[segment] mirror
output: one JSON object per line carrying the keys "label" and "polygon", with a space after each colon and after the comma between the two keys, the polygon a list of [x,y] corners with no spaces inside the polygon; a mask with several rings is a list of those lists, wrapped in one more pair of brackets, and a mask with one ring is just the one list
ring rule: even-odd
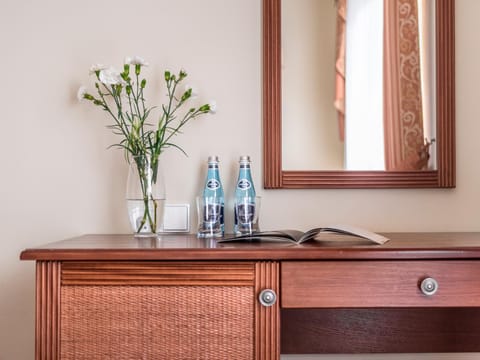
{"label": "mirror", "polygon": [[[455,187],[454,124],[454,0],[422,0],[426,5],[423,15],[431,26],[427,26],[425,40],[431,56],[424,64],[429,80],[421,82],[431,84],[427,92],[430,96],[422,99],[423,108],[418,113],[417,133],[411,142],[414,146],[411,154],[397,159],[397,153],[406,153],[407,147],[394,151],[398,144],[394,109],[399,108],[387,85],[392,79],[380,79],[380,92],[375,96],[357,101],[361,104],[373,100],[378,103],[377,109],[370,105],[366,108],[380,114],[376,124],[369,133],[380,133],[380,141],[375,149],[363,157],[366,161],[354,163],[350,154],[356,155],[366,150],[374,141],[361,136],[360,147],[354,148],[353,135],[361,133],[351,125],[360,123],[365,128],[365,120],[375,117],[358,107],[348,105],[355,97],[349,81],[360,86],[360,94],[370,79],[359,79],[358,74],[368,73],[364,66],[357,74],[349,68],[353,62],[347,55],[355,53],[355,60],[362,59],[362,54],[348,48],[345,52],[346,65],[346,103],[342,130],[338,107],[333,107],[338,92],[318,87],[319,83],[335,83],[335,62],[338,58],[331,55],[322,61],[319,57],[337,38],[333,23],[342,0],[337,0],[337,9],[333,0],[264,0],[264,106],[263,110],[264,134],[264,188],[372,188]],[[389,78],[394,78],[394,72],[383,63],[384,59],[394,58],[389,34],[380,37],[379,43],[385,42],[374,69],[382,68]],[[328,69],[321,69],[315,74],[311,68],[302,73],[308,62],[319,64],[326,61]],[[350,17],[346,17],[347,23],[353,24],[355,19],[355,0],[348,0]],[[317,46],[308,44],[306,31],[322,33],[313,37]],[[301,4],[315,7],[327,5],[325,10],[303,8]],[[410,99],[400,99],[401,104],[412,100],[412,91],[408,91]],[[358,27],[351,31],[347,26],[345,31],[360,34]],[[419,89],[413,98],[425,93],[425,89]],[[403,0],[389,0],[387,4],[406,2]],[[369,165],[374,158],[379,158],[376,166]],[[379,18],[389,11],[387,7],[380,12]],[[322,12],[321,16],[310,17],[313,12]],[[330,80],[320,81],[323,73]],[[330,30],[321,27],[330,22]],[[412,133],[411,129],[403,129],[404,133]],[[382,0],[367,0],[371,2],[382,3]],[[389,28],[380,21],[378,26]],[[298,58],[305,62],[298,66]],[[301,42],[294,40],[300,35]],[[371,50],[368,59],[372,62]],[[334,19],[323,17],[327,14]],[[308,144],[310,136],[314,140]],[[323,92],[333,94],[324,96]],[[285,35],[282,41],[282,29]],[[317,97],[308,99],[313,94]],[[352,43],[358,44],[358,39]]]}

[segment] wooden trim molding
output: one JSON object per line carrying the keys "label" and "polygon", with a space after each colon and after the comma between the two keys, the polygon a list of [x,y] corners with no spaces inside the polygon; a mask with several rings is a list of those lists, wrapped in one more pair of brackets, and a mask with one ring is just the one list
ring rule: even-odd
{"label": "wooden trim molding", "polygon": [[54,360],[60,358],[60,344],[59,340],[60,318],[60,281],[61,263],[56,261],[38,261],[36,264],[36,323],[35,360]]}
{"label": "wooden trim molding", "polygon": [[281,69],[281,0],[263,0],[263,139],[263,155],[264,187],[268,189],[286,188],[291,189],[302,188],[455,188],[455,49],[455,33],[454,29],[455,9],[455,0],[436,0],[436,21],[437,95],[436,103],[437,109],[437,171],[413,171],[397,172],[375,171],[286,171],[282,169],[282,160]]}
{"label": "wooden trim molding", "polygon": [[65,261],[64,266],[69,262],[117,262],[133,262],[137,261],[152,262],[162,262],[185,261],[216,263],[229,262],[233,263],[269,260],[273,261],[288,260],[367,259],[457,259],[480,258],[480,233],[472,232],[411,232],[413,233],[381,233],[391,240],[380,247],[368,246],[358,240],[348,241],[329,241],[307,242],[297,246],[293,246],[273,242],[225,243],[218,243],[214,246],[193,234],[177,234],[168,235],[169,248],[153,247],[139,247],[138,240],[131,235],[105,234],[79,236],[68,240],[55,242],[41,247],[24,250],[21,254],[21,260],[52,261]]}
{"label": "wooden trim molding", "polygon": [[[256,329],[255,346],[256,351],[255,360],[273,360],[280,359],[280,302],[278,299],[280,292],[279,280],[280,276],[280,267],[278,262],[264,261],[266,262],[256,262],[255,267],[255,294],[256,298],[255,313],[255,327]],[[277,301],[274,305],[267,307],[263,306],[258,299],[259,293],[265,289],[270,289],[275,291],[277,295]]]}
{"label": "wooden trim molding", "polygon": [[129,262],[125,261],[115,262],[65,262],[62,267],[61,274],[61,286],[76,285],[137,285],[150,286],[158,285],[193,286],[253,286],[255,273],[253,263],[215,263],[203,262],[199,263],[187,262]]}
{"label": "wooden trim molding", "polygon": [[263,32],[264,36],[263,59],[263,102],[263,140],[264,152],[263,156],[264,184],[265,188],[282,188],[281,140],[282,136],[281,131],[281,26],[280,22],[281,16],[281,0],[263,0]]}
{"label": "wooden trim molding", "polygon": [[436,48],[437,67],[436,69],[438,82],[437,91],[437,126],[440,131],[437,131],[438,144],[437,145],[438,179],[439,187],[455,187],[456,178],[455,173],[456,166],[455,151],[455,0],[437,0],[437,14],[436,21],[438,25]]}

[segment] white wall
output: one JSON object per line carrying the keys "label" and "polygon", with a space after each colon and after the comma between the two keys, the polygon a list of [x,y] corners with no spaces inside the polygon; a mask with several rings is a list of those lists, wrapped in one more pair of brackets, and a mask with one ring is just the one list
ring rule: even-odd
{"label": "white wall", "polygon": [[[0,244],[0,360],[25,360],[33,358],[34,334],[34,263],[17,260],[22,249],[85,233],[129,232],[123,199],[127,168],[120,152],[104,149],[115,140],[105,128],[106,117],[96,109],[76,103],[76,92],[79,85],[88,82],[88,68],[94,61],[120,65],[125,55],[143,55],[152,65],[148,70],[153,88],[160,89],[160,76],[164,66],[175,70],[182,66],[190,72],[190,81],[195,83],[206,100],[213,98],[218,102],[218,114],[192,123],[178,141],[190,155],[187,159],[177,152],[165,153],[164,166],[168,171],[167,183],[170,202],[192,202],[203,181],[205,160],[211,152],[220,155],[224,187],[231,194],[239,155],[246,153],[252,156],[254,177],[263,207],[262,224],[264,228],[293,227],[301,229],[334,222],[347,222],[380,231],[413,231],[480,230],[480,164],[476,159],[479,152],[480,116],[478,101],[480,50],[478,17],[480,1],[457,0],[457,188],[452,190],[332,190],[265,191],[261,186],[261,0],[139,0],[135,2],[119,0],[86,0],[79,2],[55,0],[4,0],[0,14],[0,32],[2,83],[0,88],[1,114],[0,118],[1,192],[0,223],[3,235]],[[284,202],[288,204],[289,211],[282,211]],[[320,359],[339,359],[326,356]]]}
{"label": "white wall", "polygon": [[346,110],[345,133],[345,170],[385,170],[385,148],[383,120],[384,116],[383,105],[384,98],[383,83],[383,43],[384,39],[383,32],[384,25],[383,20],[383,0],[367,0],[359,1],[349,1],[347,6],[346,53],[346,91],[345,98]]}

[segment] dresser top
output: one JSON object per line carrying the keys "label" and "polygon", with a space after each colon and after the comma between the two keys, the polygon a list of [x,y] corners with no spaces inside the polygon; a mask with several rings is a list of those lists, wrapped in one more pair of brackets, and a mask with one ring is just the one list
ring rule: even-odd
{"label": "dresser top", "polygon": [[299,245],[288,242],[270,242],[266,241],[244,242],[230,242],[220,243],[213,239],[198,239],[194,234],[178,235],[163,235],[157,238],[136,238],[132,235],[116,235],[112,234],[96,235],[87,235],[51,243],[38,247],[24,250],[20,256],[21,260],[199,260],[317,260],[394,259],[480,259],[480,232],[454,232],[416,233],[381,233],[391,240],[383,245],[377,245],[365,240],[331,234],[320,241],[312,241]]}

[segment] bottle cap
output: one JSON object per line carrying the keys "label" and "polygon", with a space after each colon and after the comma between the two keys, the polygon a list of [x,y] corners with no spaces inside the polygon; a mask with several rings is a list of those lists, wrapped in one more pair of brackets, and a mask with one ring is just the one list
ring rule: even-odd
{"label": "bottle cap", "polygon": [[246,155],[242,155],[244,156],[240,156],[240,158],[239,162],[242,163],[250,163],[250,156]]}
{"label": "bottle cap", "polygon": [[209,156],[208,159],[208,163],[218,163],[219,161],[219,157],[215,155],[216,156]]}

